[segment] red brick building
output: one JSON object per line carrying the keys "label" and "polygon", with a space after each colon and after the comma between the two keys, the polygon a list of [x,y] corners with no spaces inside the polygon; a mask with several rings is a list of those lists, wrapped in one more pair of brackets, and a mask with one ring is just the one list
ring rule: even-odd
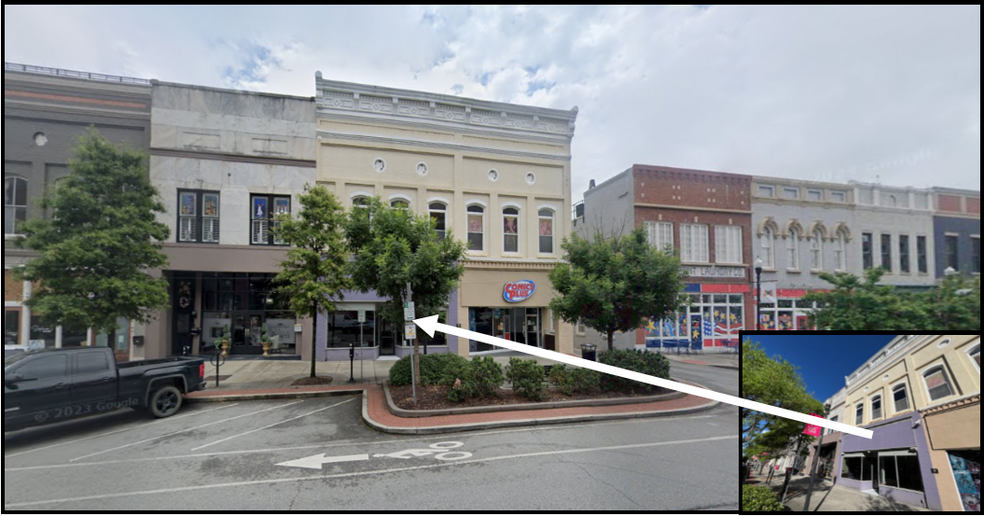
{"label": "red brick building", "polygon": [[686,347],[711,351],[723,350],[738,343],[738,331],[753,322],[754,312],[750,286],[750,263],[754,260],[751,248],[751,176],[726,173],[643,165],[635,166],[585,193],[583,228],[619,226],[621,220],[631,221],[632,227],[646,227],[651,244],[671,247],[680,257],[691,278],[687,287],[692,306],[670,319],[652,322],[636,331],[634,347],[667,348]]}

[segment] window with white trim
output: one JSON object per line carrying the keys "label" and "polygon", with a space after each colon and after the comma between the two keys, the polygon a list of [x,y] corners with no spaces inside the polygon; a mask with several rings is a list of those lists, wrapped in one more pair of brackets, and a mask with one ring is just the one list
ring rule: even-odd
{"label": "window with white trim", "polygon": [[787,199],[799,199],[799,189],[794,187],[784,187],[782,191],[783,191],[783,197]]}
{"label": "window with white trim", "polygon": [[485,208],[479,205],[471,205],[467,207],[467,221],[468,225],[467,238],[470,251],[484,251],[484,230]]}
{"label": "window with white trim", "polygon": [[220,194],[216,192],[185,190],[178,190],[178,225],[177,242],[219,244],[220,222],[219,216]]}
{"label": "window with white trim", "polygon": [[934,401],[945,398],[954,394],[953,388],[949,378],[943,366],[939,365],[931,368],[923,373],[923,377],[930,397],[930,401]]}
{"label": "window with white trim", "polygon": [[695,263],[709,263],[709,240],[708,226],[699,224],[680,224],[681,240],[681,261]]}
{"label": "window with white trim", "polygon": [[847,243],[847,239],[846,234],[842,231],[838,231],[834,244],[834,258],[836,270],[841,271],[846,271],[847,269],[846,253]]}
{"label": "window with white trim", "polygon": [[27,209],[28,181],[24,178],[13,176],[8,176],[4,178],[5,190],[5,205],[4,216],[5,235],[17,235],[19,230],[19,226],[27,221]]}
{"label": "window with white trim", "polygon": [[811,243],[811,269],[816,270],[822,270],[823,266],[822,253],[823,255],[823,241],[822,232],[818,229],[814,231]]}
{"label": "window with white trim", "polygon": [[773,186],[760,185],[758,188],[758,196],[763,197],[767,197],[771,198],[775,196],[775,190]]}
{"label": "window with white trim", "polygon": [[390,205],[393,208],[398,209],[409,210],[410,204],[408,200],[401,198],[396,198],[391,200]]}
{"label": "window with white trim", "polygon": [[742,264],[742,228],[739,226],[723,226],[719,225],[715,227],[715,257],[716,263],[727,264]]}
{"label": "window with white trim", "polygon": [[763,267],[767,269],[775,269],[775,232],[769,227],[765,227],[760,239],[760,243],[762,251]]}
{"label": "window with white trim", "polygon": [[858,426],[862,425],[863,421],[863,416],[864,404],[860,403],[856,405],[855,420],[855,425]]}
{"label": "window with white trim", "polygon": [[435,231],[439,242],[445,239],[447,230],[446,220],[447,212],[447,205],[441,202],[433,202],[429,204],[429,215],[435,222]]}
{"label": "window with white trim", "polygon": [[846,193],[842,191],[830,191],[829,196],[831,201],[842,203],[846,202]]}
{"label": "window with white trim", "polygon": [[252,245],[284,245],[283,239],[274,236],[271,228],[279,225],[275,218],[279,215],[289,215],[291,211],[291,197],[266,195],[251,195],[250,213],[251,223],[250,233]]}
{"label": "window with white trim", "polygon": [[668,247],[672,251],[674,239],[673,236],[673,223],[669,222],[646,222],[645,225],[647,233],[647,237],[649,245],[661,251],[666,251]]}
{"label": "window with white trim", "polygon": [[903,383],[892,388],[893,397],[894,411],[897,414],[905,411],[909,409],[907,390],[905,384]]}
{"label": "window with white trim", "polygon": [[797,229],[793,228],[789,232],[788,238],[786,239],[787,263],[787,268],[797,270],[799,269],[799,252],[798,248],[799,234]]}
{"label": "window with white trim", "polygon": [[808,199],[811,201],[823,201],[823,194],[821,190],[808,190]]}
{"label": "window with white trim", "polygon": [[872,421],[876,420],[881,419],[882,415],[882,395],[876,395],[871,398],[871,417]]}
{"label": "window with white trim", "polygon": [[978,344],[970,349],[968,353],[980,373],[980,345]]}
{"label": "window with white trim", "polygon": [[585,335],[586,333],[586,327],[581,319],[578,319],[576,325],[576,331],[578,335]]}
{"label": "window with white trim", "polygon": [[538,211],[539,227],[539,254],[554,254],[554,226],[555,218],[554,211],[550,209],[545,208]]}
{"label": "window with white trim", "polygon": [[519,210],[513,207],[503,208],[503,252],[508,253],[519,253]]}

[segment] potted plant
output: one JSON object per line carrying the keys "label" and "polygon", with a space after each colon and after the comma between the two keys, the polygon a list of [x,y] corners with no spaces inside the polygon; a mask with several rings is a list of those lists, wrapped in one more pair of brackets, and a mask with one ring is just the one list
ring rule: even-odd
{"label": "potted plant", "polygon": [[230,345],[229,326],[225,325],[222,330],[222,334],[220,338],[215,341],[216,348],[221,348],[223,357],[228,357],[228,350]]}
{"label": "potted plant", "polygon": [[267,332],[267,325],[263,324],[261,328],[261,344],[263,351],[263,356],[269,356],[269,352],[272,342]]}

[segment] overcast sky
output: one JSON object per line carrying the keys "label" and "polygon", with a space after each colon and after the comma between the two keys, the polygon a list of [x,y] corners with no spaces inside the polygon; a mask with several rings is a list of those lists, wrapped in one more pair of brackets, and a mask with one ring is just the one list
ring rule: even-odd
{"label": "overcast sky", "polygon": [[601,182],[635,163],[831,181],[876,181],[897,186],[980,188],[980,6],[922,7],[748,7],[719,6],[539,7],[198,7],[4,6],[4,61],[204,85],[313,96],[315,71],[330,79],[426,91],[560,109],[580,108],[573,148],[573,199],[580,200],[590,178]]}

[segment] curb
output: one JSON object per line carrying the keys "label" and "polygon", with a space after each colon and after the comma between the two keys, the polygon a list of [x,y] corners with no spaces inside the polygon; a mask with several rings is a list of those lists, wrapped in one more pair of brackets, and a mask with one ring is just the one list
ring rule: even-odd
{"label": "curb", "polygon": [[192,397],[184,397],[184,403],[209,403],[239,401],[256,401],[286,399],[304,399],[339,396],[357,394],[365,394],[366,388],[355,388],[327,391],[301,391],[294,393],[241,394],[237,395],[223,395]]}
{"label": "curb", "polygon": [[437,416],[488,413],[492,413],[506,410],[513,411],[601,406],[629,405],[634,404],[673,400],[685,397],[687,394],[680,392],[676,392],[660,395],[643,397],[588,400],[580,400],[561,402],[533,403],[513,405],[504,405],[450,409],[428,410],[408,410],[397,407],[392,399],[388,384],[384,384],[383,388],[389,410],[394,415],[405,418],[419,418]]}

